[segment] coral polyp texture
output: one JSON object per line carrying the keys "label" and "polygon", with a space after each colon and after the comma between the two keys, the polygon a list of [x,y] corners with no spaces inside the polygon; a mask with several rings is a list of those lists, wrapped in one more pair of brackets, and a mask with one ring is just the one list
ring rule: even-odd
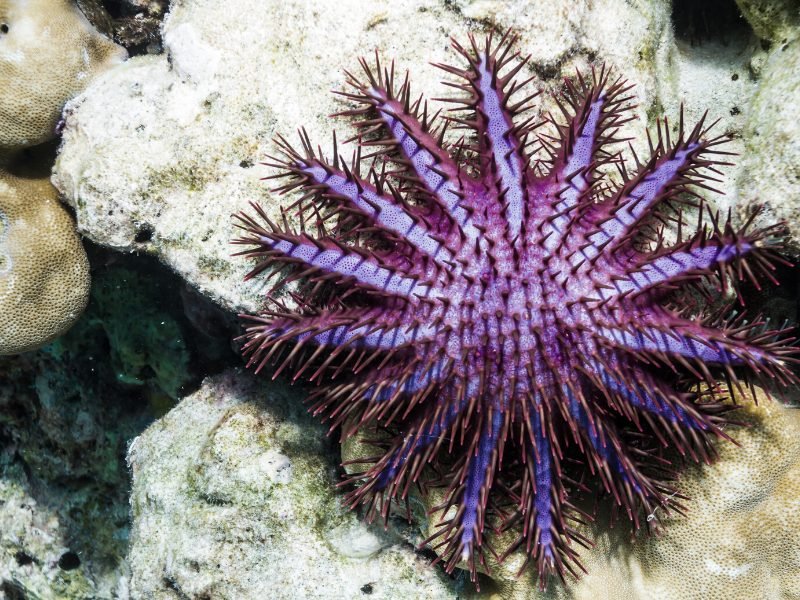
{"label": "coral polyp texture", "polygon": [[[589,518],[580,497],[603,491],[636,528],[656,526],[658,515],[682,506],[672,484],[676,457],[708,462],[713,456],[712,438],[725,437],[727,405],[716,394],[719,376],[740,394],[754,377],[780,387],[793,381],[794,350],[784,330],[770,330],[758,320],[705,315],[696,299],[739,280],[774,275],[778,229],[736,229],[712,215],[699,195],[724,157],[725,136],[710,137],[708,127],[660,124],[647,159],[627,168],[615,146],[618,128],[630,120],[630,86],[604,66],[567,81],[558,99],[564,118],[525,116],[536,93],[515,78],[526,65],[508,34],[496,42],[453,44],[464,66],[439,65],[462,96],[445,98],[463,112],[431,115],[426,101],[413,97],[408,80],[395,81],[394,69],[361,61],[363,78],[348,73],[347,115],[357,119],[352,162],[343,161],[334,138],[333,158],[327,161],[302,131],[298,151],[280,137],[282,156],[273,161],[287,180],[278,191],[302,190],[302,196],[284,210],[302,223],[297,231],[272,222],[263,208],[238,215],[245,255],[258,260],[249,278],[266,272],[279,277],[267,311],[248,318],[244,347],[250,365],[314,382],[312,409],[345,435],[367,435],[381,453],[363,460],[349,480],[348,504],[387,518],[392,502],[407,500],[411,486],[445,486],[445,501],[431,512],[438,532],[429,540],[449,572],[461,565],[475,581],[490,552],[500,559],[521,551],[538,569],[542,586],[551,575],[579,574],[578,546],[591,544],[573,524]],[[509,548],[493,548],[491,532],[515,531]],[[673,290],[689,286],[701,293],[682,303]],[[677,232],[677,240],[665,242],[664,226]],[[688,214],[709,215],[690,228]]]}

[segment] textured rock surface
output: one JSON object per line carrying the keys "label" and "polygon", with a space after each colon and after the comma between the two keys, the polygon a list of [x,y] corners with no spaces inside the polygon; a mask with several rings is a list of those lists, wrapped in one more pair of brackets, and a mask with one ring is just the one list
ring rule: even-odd
{"label": "textured rock surface", "polygon": [[[557,598],[583,600],[610,598],[677,600],[772,598],[794,598],[799,596],[798,571],[800,564],[796,532],[800,525],[800,506],[797,501],[800,490],[800,409],[786,407],[759,391],[759,405],[746,404],[733,417],[749,426],[730,430],[739,446],[725,442],[716,444],[720,458],[714,465],[689,468],[679,479],[680,491],[692,499],[681,503],[688,508],[687,516],[659,514],[663,525],[662,536],[631,540],[625,527],[609,528],[607,518],[601,518],[587,533],[597,544],[594,549],[581,551],[581,560],[590,573],[565,588],[556,585],[548,594],[540,594],[532,569],[517,580],[516,575],[524,556],[512,556],[502,566],[492,565],[495,590],[506,599]],[[415,511],[425,536],[433,534],[424,512],[442,500],[434,493]],[[348,461],[374,452],[352,438],[344,445],[343,456]]]}
{"label": "textured rock surface", "polygon": [[47,178],[16,177],[0,171],[0,355],[24,352],[40,346],[66,331],[82,313],[88,299],[90,284],[88,260],[75,230],[73,221],[63,206],[59,203],[56,191]]}
{"label": "textured rock surface", "polygon": [[774,47],[764,68],[758,91],[749,109],[747,126],[744,135],[746,142],[746,150],[742,158],[742,167],[740,207],[744,209],[753,204],[765,204],[768,210],[764,221],[785,220],[792,236],[792,251],[796,254],[800,253],[800,121],[796,118],[800,107],[800,37]]}
{"label": "textured rock surface", "polygon": [[124,50],[97,32],[78,9],[72,0],[0,0],[0,81],[14,83],[0,88],[0,149],[11,149],[36,145],[55,137],[57,124],[66,101],[85,88],[97,73],[123,60],[127,55]]}
{"label": "textured rock surface", "polygon": [[132,506],[131,595],[137,598],[263,598],[266,592],[272,598],[452,598],[455,594],[450,583],[407,545],[359,522],[356,515],[343,508],[335,489],[337,452],[304,409],[295,390],[261,382],[236,370],[205,381],[202,387],[132,442],[128,459],[133,475]]}
{"label": "textured rock surface", "polygon": [[[668,2],[635,3],[613,0],[585,4],[473,1],[440,2],[427,0],[380,5],[348,0],[336,4],[242,0],[235,10],[212,0],[175,3],[164,25],[165,56],[135,58],[104,75],[68,106],[64,139],[53,180],[77,212],[79,230],[98,243],[120,249],[152,252],[203,292],[229,308],[252,311],[259,303],[259,288],[241,283],[248,265],[231,257],[230,239],[236,234],[229,215],[246,207],[250,200],[269,200],[269,212],[277,218],[279,202],[259,178],[271,172],[258,164],[274,149],[270,139],[278,132],[290,136],[303,124],[315,140],[328,148],[332,121],[326,116],[346,106],[328,92],[344,86],[343,68],[355,69],[357,58],[377,48],[384,58],[396,57],[399,68],[412,70],[414,88],[432,97],[443,95],[442,73],[427,63],[455,61],[447,39],[490,24],[500,29],[512,26],[521,33],[520,51],[532,54],[531,74],[537,74],[542,88],[553,88],[578,65],[585,68],[589,59],[609,62],[637,84],[639,128],[664,108],[674,116],[683,97],[689,97],[687,118],[692,121],[708,107],[709,96],[723,108],[721,129],[736,128],[739,118],[730,116],[730,108],[750,91],[747,78],[731,77],[740,67],[726,63],[734,51],[741,62],[741,42],[733,40],[718,57],[719,44],[708,43],[700,56],[681,50],[672,37]],[[334,123],[341,135],[348,132],[346,118]]]}
{"label": "textured rock surface", "polygon": [[797,36],[797,29],[800,24],[800,7],[796,0],[735,0],[738,6],[758,36],[764,39],[779,43],[783,43],[789,38]]}

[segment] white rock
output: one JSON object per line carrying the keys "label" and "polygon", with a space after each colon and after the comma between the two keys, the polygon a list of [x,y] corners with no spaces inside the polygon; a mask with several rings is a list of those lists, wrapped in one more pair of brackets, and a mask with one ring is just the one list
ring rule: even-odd
{"label": "white rock", "polygon": [[[279,132],[294,140],[297,127],[305,126],[313,140],[327,150],[334,127],[343,135],[352,130],[346,120],[327,117],[346,106],[328,91],[344,87],[343,69],[356,69],[358,57],[378,49],[385,62],[396,58],[398,70],[412,70],[414,88],[432,98],[449,92],[438,83],[443,74],[428,63],[458,61],[447,38],[463,39],[479,23],[493,23],[501,30],[511,27],[520,34],[519,51],[532,55],[531,71],[542,75],[536,86],[552,90],[577,67],[586,68],[589,58],[614,66],[635,85],[637,121],[630,126],[638,150],[645,149],[643,131],[651,107],[664,104],[675,118],[680,99],[691,97],[688,121],[697,117],[708,104],[709,89],[729,89],[730,73],[713,70],[678,76],[683,55],[677,51],[670,24],[668,2],[629,3],[622,0],[604,0],[590,4],[471,1],[461,0],[446,6],[427,0],[371,5],[355,0],[324,2],[242,0],[234,6],[209,0],[175,3],[164,25],[165,56],[137,57],[103,76],[67,107],[63,145],[55,168],[54,181],[76,211],[80,231],[98,243],[116,248],[153,253],[203,292],[229,309],[252,311],[260,304],[260,284],[242,284],[249,263],[230,256],[237,249],[228,242],[238,234],[230,214],[247,209],[249,201],[265,202],[269,213],[278,218],[280,201],[259,178],[274,172],[258,164],[276,150],[271,140]],[[720,101],[711,114],[726,117],[729,101]]]}
{"label": "white rock", "polygon": [[128,458],[134,479],[131,500],[133,524],[129,561],[132,573],[130,596],[137,598],[162,598],[178,592],[182,597],[231,599],[360,598],[364,585],[372,588],[371,598],[453,598],[452,583],[407,544],[365,524],[343,506],[336,489],[335,459],[322,429],[306,414],[297,395],[277,385],[266,384],[239,370],[206,380],[202,387],[144,432],[130,448]]}

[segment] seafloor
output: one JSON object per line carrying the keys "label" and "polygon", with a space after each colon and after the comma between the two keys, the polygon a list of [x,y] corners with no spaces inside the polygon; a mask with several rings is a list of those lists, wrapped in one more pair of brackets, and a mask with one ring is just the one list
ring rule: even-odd
{"label": "seafloor", "polygon": [[[637,151],[646,153],[644,130],[663,114],[675,120],[682,106],[690,123],[707,111],[737,155],[709,200],[739,223],[757,205],[763,205],[762,224],[784,220],[788,231],[783,252],[789,261],[800,254],[800,8],[795,0],[551,0],[403,0],[397,3],[348,0],[0,0],[0,600],[46,599],[543,598],[709,599],[799,598],[800,587],[800,421],[793,410],[797,389],[739,410],[738,446],[721,443],[716,463],[684,471],[679,486],[692,499],[687,515],[667,517],[660,537],[631,536],[624,527],[591,526],[597,546],[583,555],[589,575],[539,591],[535,576],[501,569],[482,575],[479,593],[460,569],[447,576],[430,549],[419,549],[427,505],[415,496],[415,522],[392,516],[385,531],[342,507],[340,441],[305,412],[302,388],[245,371],[238,350],[238,313],[256,311],[263,301],[264,284],[243,281],[251,265],[234,254],[232,215],[257,199],[277,221],[282,201],[261,178],[272,172],[260,162],[274,151],[273,138],[303,126],[319,141],[349,124],[328,118],[344,104],[328,91],[344,87],[344,71],[375,50],[412,72],[415,90],[441,96],[441,73],[429,64],[456,60],[448,38],[512,28],[540,89],[554,93],[577,68],[609,64],[635,84],[635,119],[625,126]],[[775,275],[782,285],[744,289],[748,310],[791,325],[798,321],[798,269],[782,266]]]}

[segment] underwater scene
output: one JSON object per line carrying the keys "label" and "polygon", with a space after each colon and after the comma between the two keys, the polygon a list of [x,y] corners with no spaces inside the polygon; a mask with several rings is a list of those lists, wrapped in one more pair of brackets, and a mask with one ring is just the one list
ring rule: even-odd
{"label": "underwater scene", "polygon": [[227,0],[0,0],[0,600],[145,599],[777,600],[800,597],[800,6],[796,0]]}

